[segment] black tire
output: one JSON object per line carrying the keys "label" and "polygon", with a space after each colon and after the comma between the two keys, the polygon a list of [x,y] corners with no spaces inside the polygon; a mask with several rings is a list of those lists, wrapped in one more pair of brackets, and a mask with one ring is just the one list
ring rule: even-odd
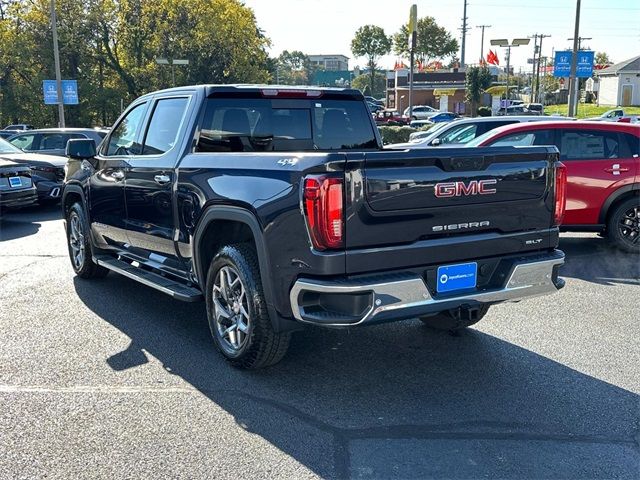
{"label": "black tire", "polygon": [[[103,278],[108,274],[109,270],[94,263],[92,257],[92,252],[88,226],[83,208],[80,203],[75,203],[69,209],[66,214],[67,228],[67,240],[69,256],[74,272],[80,277],[86,279],[99,278]],[[78,255],[76,248],[82,250],[82,255]],[[74,228],[78,228],[77,232],[74,232]]]}
{"label": "black tire", "polygon": [[417,120],[419,119],[415,116],[413,116],[412,115],[411,120]]}
{"label": "black tire", "polygon": [[609,215],[607,227],[607,233],[610,240],[620,249],[630,253],[640,253],[640,197],[636,196],[619,204]]}
{"label": "black tire", "polygon": [[[244,369],[256,369],[275,364],[283,358],[287,351],[291,336],[290,332],[276,333],[273,329],[263,292],[257,256],[253,247],[247,244],[236,244],[222,247],[209,266],[206,283],[206,301],[208,321],[212,337],[218,349],[229,363],[236,367]],[[228,288],[225,295],[225,281]]]}
{"label": "black tire", "polygon": [[490,305],[482,305],[476,315],[473,319],[461,319],[457,311],[450,311],[442,312],[432,316],[422,317],[420,319],[425,326],[438,330],[457,331],[469,327],[479,322],[485,316],[489,309]]}

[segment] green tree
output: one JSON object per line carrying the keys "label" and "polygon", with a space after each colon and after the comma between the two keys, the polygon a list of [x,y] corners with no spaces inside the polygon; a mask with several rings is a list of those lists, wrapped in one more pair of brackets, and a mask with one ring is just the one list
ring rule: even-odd
{"label": "green tree", "polygon": [[366,87],[368,87],[371,94],[373,96],[376,98],[384,97],[386,93],[386,76],[382,73],[376,72],[374,80],[374,87],[371,91],[370,82],[370,75],[366,74],[360,75],[352,80],[352,87],[360,90],[364,93]]}
{"label": "green tree", "polygon": [[392,42],[381,27],[373,25],[366,25],[359,28],[356,32],[351,44],[351,50],[355,57],[366,57],[369,70],[370,82],[370,89],[374,92],[377,62],[381,56],[388,54],[391,49]]}
{"label": "green tree", "polygon": [[[459,48],[457,40],[444,28],[439,26],[433,17],[427,16],[418,19],[417,26],[417,33],[415,54],[417,60],[427,63],[436,59],[443,59],[447,57],[455,55]],[[401,27],[399,31],[393,35],[393,39],[394,53],[405,58],[409,58],[409,47],[408,43],[409,33],[408,23]]]}
{"label": "green tree", "polygon": [[482,95],[485,90],[491,86],[492,81],[492,77],[488,68],[485,66],[479,67],[471,66],[466,69],[465,85],[466,91],[465,97],[467,101],[471,103],[472,116],[476,116],[478,104],[481,100]]}
{"label": "green tree", "polygon": [[[62,77],[78,80],[80,105],[65,107],[68,126],[110,125],[119,114],[121,101],[127,103],[140,94],[171,85],[171,69],[154,61],[158,57],[189,60],[189,66],[175,66],[176,84],[205,83],[259,83],[269,81],[271,77],[266,50],[270,41],[258,27],[252,10],[235,0],[56,0]],[[41,126],[57,125],[56,107],[42,105],[42,80],[54,78],[51,30],[49,22],[50,0],[0,0],[0,124],[19,121]]]}
{"label": "green tree", "polygon": [[277,60],[279,83],[287,85],[305,85],[310,83],[313,71],[308,56],[300,51],[290,51],[284,50],[280,55]]}
{"label": "green tree", "polygon": [[595,57],[595,63],[598,65],[608,65],[613,64],[613,63],[606,52],[596,52]]}

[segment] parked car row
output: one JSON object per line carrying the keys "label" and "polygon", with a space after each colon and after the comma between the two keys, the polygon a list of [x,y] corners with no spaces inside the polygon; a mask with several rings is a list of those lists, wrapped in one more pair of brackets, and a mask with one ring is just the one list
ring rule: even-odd
{"label": "parked car row", "polygon": [[427,149],[440,146],[490,147],[552,145],[560,151],[559,160],[565,164],[567,173],[566,212],[561,227],[562,231],[594,231],[606,236],[618,247],[629,252],[640,253],[640,126],[623,123],[579,121],[573,119],[533,116],[503,118],[485,117],[459,120],[425,132],[416,132],[409,143],[388,145],[387,149]]}
{"label": "parked car row", "polygon": [[65,150],[67,142],[72,139],[91,139],[98,145],[109,131],[102,129],[85,129],[77,128],[61,129],[57,128],[45,129],[33,129],[31,125],[23,124],[13,124],[0,132],[11,134],[6,137],[0,135],[0,195],[0,206],[4,208],[15,208],[31,205],[36,202],[42,204],[60,201],[67,160]]}

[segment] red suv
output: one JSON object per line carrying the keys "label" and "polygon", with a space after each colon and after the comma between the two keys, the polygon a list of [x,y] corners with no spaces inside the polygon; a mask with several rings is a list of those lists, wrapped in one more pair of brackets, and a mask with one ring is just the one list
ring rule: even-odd
{"label": "red suv", "polygon": [[565,231],[596,231],[604,234],[619,247],[629,252],[640,253],[640,125],[578,121],[564,122],[555,121],[513,124],[492,130],[470,142],[466,146],[510,146],[555,145],[560,153],[560,159],[566,167],[567,176],[566,209],[561,229]]}

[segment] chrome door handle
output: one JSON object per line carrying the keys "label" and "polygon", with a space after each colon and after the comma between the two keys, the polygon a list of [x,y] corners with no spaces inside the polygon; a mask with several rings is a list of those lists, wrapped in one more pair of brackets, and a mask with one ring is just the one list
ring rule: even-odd
{"label": "chrome door handle", "polygon": [[122,180],[124,177],[124,172],[123,172],[120,170],[116,170],[111,172],[110,176],[116,180]]}
{"label": "chrome door handle", "polygon": [[154,179],[158,184],[163,185],[169,183],[171,180],[170,176],[162,174],[160,175],[156,175],[155,174]]}
{"label": "chrome door handle", "polygon": [[620,175],[621,172],[628,172],[629,168],[619,166],[621,165],[619,164],[613,164],[612,167],[606,168],[603,170],[608,173],[612,173],[614,175]]}

